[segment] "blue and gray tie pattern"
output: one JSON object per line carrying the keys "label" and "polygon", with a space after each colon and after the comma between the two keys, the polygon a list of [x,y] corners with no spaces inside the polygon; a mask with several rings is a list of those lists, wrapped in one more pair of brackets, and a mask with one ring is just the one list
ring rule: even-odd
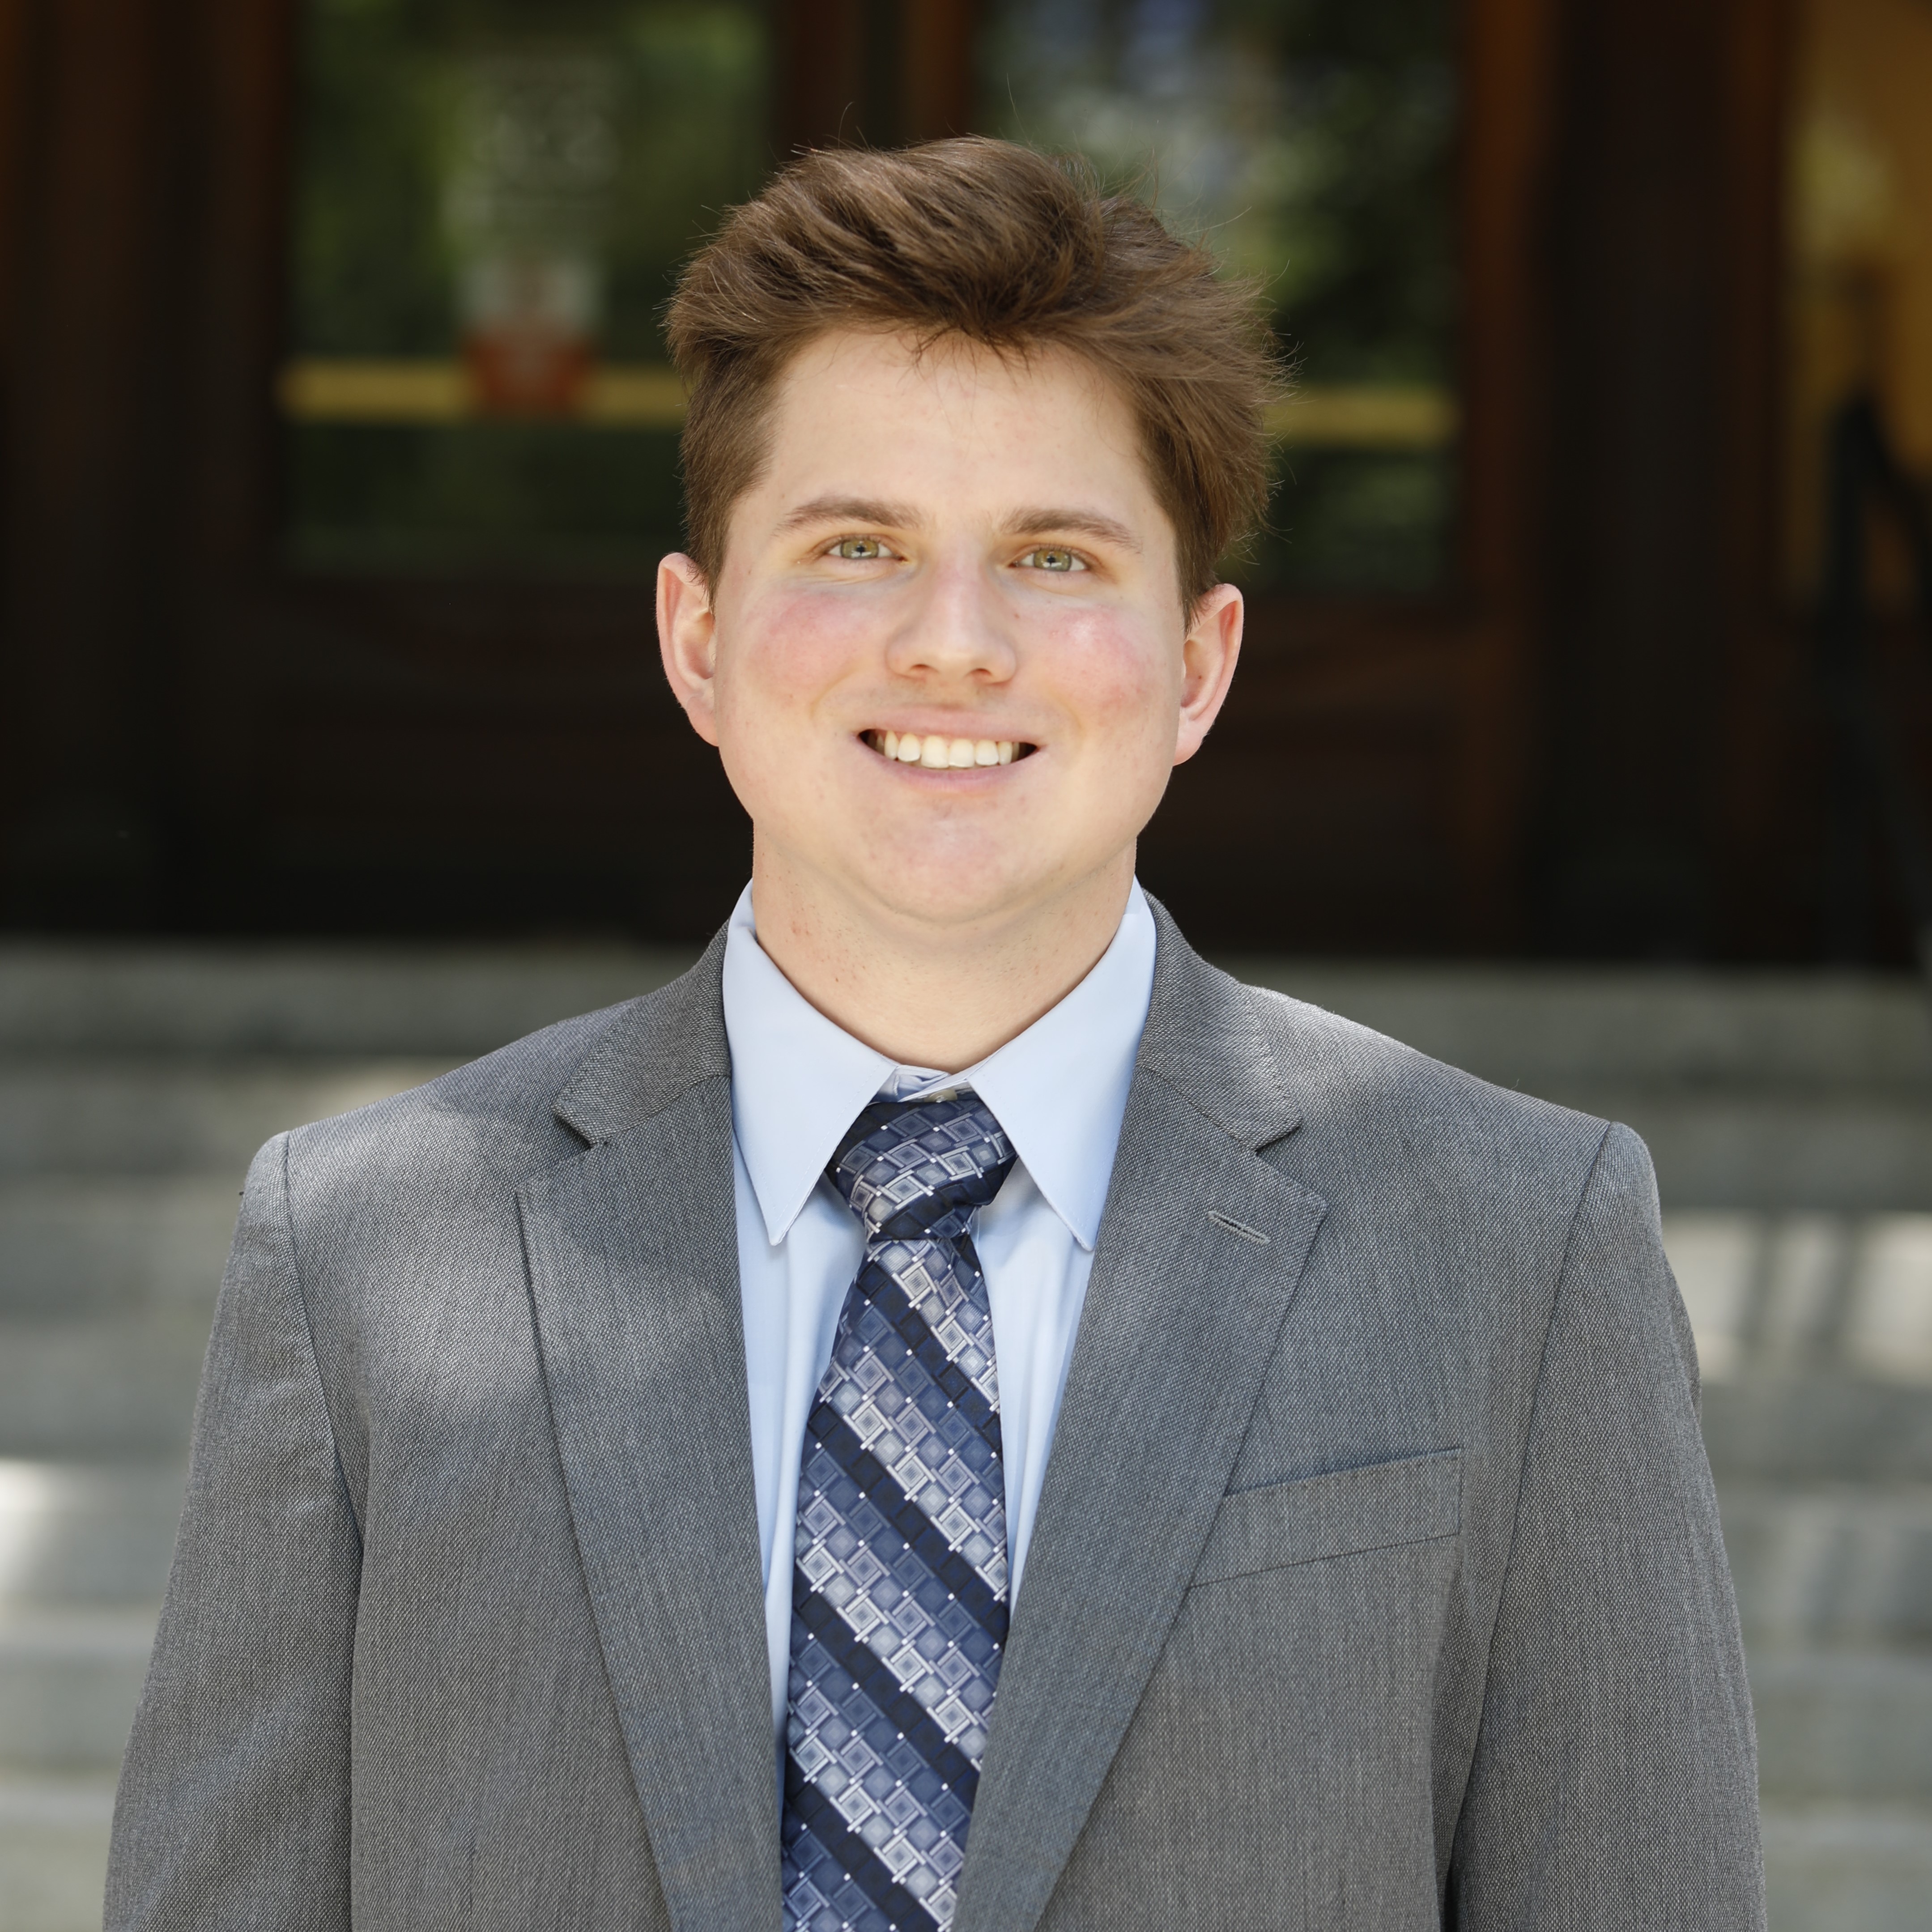
{"label": "blue and gray tie pattern", "polygon": [[968,1231],[974,1210],[992,1199],[1014,1162],[1014,1150],[992,1112],[970,1091],[924,1101],[878,1102],[862,1112],[826,1171],[866,1228],[866,1255],[843,1306],[832,1354],[807,1424],[799,1491],[783,1830],[785,1924],[802,1932],[919,1932],[950,1927],[1008,1621],[1008,1558],[996,1367],[987,1287]]}

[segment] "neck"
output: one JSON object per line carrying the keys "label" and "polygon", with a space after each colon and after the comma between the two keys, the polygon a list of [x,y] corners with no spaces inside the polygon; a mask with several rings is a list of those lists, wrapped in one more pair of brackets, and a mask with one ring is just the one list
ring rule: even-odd
{"label": "neck", "polygon": [[925,920],[825,892],[754,846],[753,896],[759,944],[796,990],[836,1024],[896,1063],[954,1073],[975,1064],[1031,1025],[1082,980],[1112,943],[1125,909],[1133,877],[1134,848],[1067,890],[1036,904],[958,924]]}

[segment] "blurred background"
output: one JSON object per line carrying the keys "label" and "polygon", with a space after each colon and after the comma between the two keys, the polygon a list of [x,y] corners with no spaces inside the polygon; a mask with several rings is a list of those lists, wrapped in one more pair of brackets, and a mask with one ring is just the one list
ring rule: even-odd
{"label": "blurred background", "polygon": [[650,626],[651,568],[677,537],[680,394],[659,332],[671,275],[695,242],[800,145],[986,131],[1084,154],[1260,284],[1300,386],[1270,421],[1280,482],[1270,530],[1226,568],[1250,591],[1250,641],[1229,712],[1148,831],[1142,876],[1218,958],[1487,1076],[1635,1125],[1656,1155],[1671,1253],[1700,1335],[1706,1413],[1758,1699],[1774,1926],[1864,1932],[1932,1927],[1932,0],[0,0],[0,1928],[52,1932],[96,1925],[111,1788],[166,1575],[196,1372],[242,1167],[268,1132],[394,1090],[545,1022],[658,983],[723,918],[748,866],[746,822],[661,684]]}

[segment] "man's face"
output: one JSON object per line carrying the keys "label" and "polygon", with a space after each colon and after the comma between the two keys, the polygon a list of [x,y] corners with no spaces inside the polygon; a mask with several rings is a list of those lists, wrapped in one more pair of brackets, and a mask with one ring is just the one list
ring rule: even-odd
{"label": "man's face", "polygon": [[830,892],[872,917],[966,927],[1026,913],[1113,872],[1124,890],[1137,835],[1160,801],[1172,766],[1197,748],[1225,694],[1240,635],[1239,593],[1218,586],[1190,622],[1178,593],[1174,530],[1153,494],[1126,406],[1084,362],[1059,351],[1012,363],[956,340],[919,354],[898,336],[847,332],[820,338],[800,353],[777,388],[764,472],[734,508],[721,577],[710,593],[686,559],[668,559],[660,578],[660,627],[670,677],[700,733],[719,746],[729,778],[753,820],[760,876],[780,866],[807,894]]}

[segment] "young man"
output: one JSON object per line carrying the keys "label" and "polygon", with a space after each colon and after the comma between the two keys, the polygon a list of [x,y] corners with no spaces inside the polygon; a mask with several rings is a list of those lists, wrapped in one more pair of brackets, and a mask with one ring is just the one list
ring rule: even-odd
{"label": "young man", "polygon": [[734,215],[684,278],[670,332],[692,396],[685,445],[692,551],[663,565],[658,620],[667,674],[753,820],[753,882],[700,965],[662,992],[543,1033],[398,1100],[272,1142],[251,1171],[210,1356],[178,1557],[118,1808],[108,1924],[118,1928],[1747,1928],[1762,1923],[1750,1716],[1682,1312],[1662,1252],[1649,1164],[1630,1133],[1490,1088],[1354,1026],[1210,970],[1133,882],[1135,838],[1227,695],[1242,608],[1213,565],[1262,500],[1268,357],[1241,298],[1144,211],[1016,148],[959,141],[902,154],[813,156]]}

